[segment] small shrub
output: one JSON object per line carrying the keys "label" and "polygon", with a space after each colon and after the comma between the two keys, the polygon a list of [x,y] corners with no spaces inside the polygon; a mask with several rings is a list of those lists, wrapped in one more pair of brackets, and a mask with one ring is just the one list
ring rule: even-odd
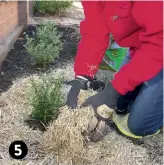
{"label": "small shrub", "polygon": [[59,13],[63,12],[71,6],[72,2],[68,1],[35,1],[34,4],[34,12],[38,13],[47,14],[53,15],[57,14],[61,14]]}
{"label": "small shrub", "polygon": [[63,96],[61,92],[61,78],[57,79],[55,79],[50,76],[44,76],[35,80],[37,79],[31,79],[31,81],[32,89],[31,89],[29,97],[30,103],[31,104],[33,108],[31,116],[31,119],[37,120],[43,122],[44,124],[48,124],[51,120],[57,117],[59,110],[59,108],[63,105],[64,101]]}
{"label": "small shrub", "polygon": [[26,35],[26,39],[27,41],[25,46],[27,50],[28,53],[34,58],[35,62],[36,65],[40,67],[45,67],[52,62],[53,62],[54,59],[59,57],[59,53],[61,49],[62,45],[62,43],[60,40],[60,36],[58,33],[54,23],[50,22],[44,22],[43,24],[36,28],[36,37],[34,38],[29,37],[31,36]]}

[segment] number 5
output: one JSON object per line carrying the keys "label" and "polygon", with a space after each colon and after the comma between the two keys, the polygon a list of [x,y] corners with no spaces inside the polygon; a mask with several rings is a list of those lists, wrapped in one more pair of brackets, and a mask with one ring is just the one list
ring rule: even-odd
{"label": "number 5", "polygon": [[22,150],[20,149],[21,145],[15,145],[15,156],[20,156],[22,154]]}

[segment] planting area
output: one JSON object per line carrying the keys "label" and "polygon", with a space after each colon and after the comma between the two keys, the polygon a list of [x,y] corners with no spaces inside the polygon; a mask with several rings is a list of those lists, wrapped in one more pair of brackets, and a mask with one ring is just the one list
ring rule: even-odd
{"label": "planting area", "polygon": [[[162,145],[163,147],[162,133],[154,137],[144,138],[141,140],[134,140],[124,137],[117,132],[112,122],[109,124],[109,134],[100,141],[95,143],[91,142],[85,142],[81,132],[86,129],[89,121],[93,115],[93,111],[90,107],[81,109],[71,110],[65,105],[66,97],[70,87],[66,82],[74,78],[73,67],[73,63],[76,52],[78,42],[80,38],[79,31],[79,27],[74,25],[69,27],[63,26],[57,26],[56,30],[60,37],[59,39],[62,45],[58,55],[54,57],[55,60],[48,61],[48,65],[37,65],[35,56],[31,56],[25,47],[26,43],[26,35],[27,34],[36,40],[36,27],[31,26],[26,29],[26,34],[24,32],[20,36],[4,62],[1,69],[0,82],[0,128],[0,165],[136,165],[162,165],[163,152]],[[8,152],[9,146],[14,140],[23,140],[27,145],[29,150],[27,156],[21,161],[15,160],[10,157]],[[100,80],[107,82],[112,76],[113,72],[99,70],[96,76]],[[79,98],[79,106],[83,101],[83,100],[94,93],[93,91],[81,91]],[[51,58],[51,52],[47,51],[50,55]]]}

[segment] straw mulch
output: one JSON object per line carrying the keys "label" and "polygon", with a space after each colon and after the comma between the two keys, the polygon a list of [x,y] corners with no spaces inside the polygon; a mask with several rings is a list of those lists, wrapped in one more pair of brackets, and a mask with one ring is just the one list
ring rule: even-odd
{"label": "straw mulch", "polygon": [[[88,142],[85,141],[83,135],[82,137],[82,132],[87,129],[88,124],[94,114],[92,108],[90,107],[79,109],[74,110],[70,110],[67,106],[61,108],[61,114],[59,115],[57,120],[52,123],[49,127],[48,131],[43,134],[43,138],[41,142],[44,151],[47,152],[54,153],[58,157],[58,161],[63,163],[79,165],[90,165],[88,164],[95,165],[116,165],[114,164],[121,165],[144,164],[149,164],[148,155],[145,148],[140,147],[133,144],[128,140],[119,135],[115,131],[110,131],[109,135],[104,138],[103,140],[96,143]],[[89,92],[81,91],[79,98],[80,98],[80,103],[92,93]]]}
{"label": "straw mulch", "polygon": [[[130,165],[139,164],[143,165],[150,164],[154,164],[150,157],[147,149],[141,146],[135,145],[129,140],[117,134],[115,131],[111,130],[109,134],[103,140],[96,143],[88,142],[89,143],[84,142],[84,138],[81,133],[81,132],[87,128],[87,125],[90,119],[93,115],[93,111],[90,107],[81,109],[77,109],[73,111],[69,109],[66,106],[61,108],[61,112],[57,120],[52,122],[46,132],[42,132],[38,130],[32,130],[25,124],[24,120],[28,118],[31,112],[31,108],[28,102],[26,94],[30,86],[29,81],[30,77],[26,78],[23,78],[16,80],[11,88],[0,96],[0,165],[69,165]],[[18,161],[14,160],[9,156],[8,151],[9,145],[15,140],[20,140],[24,141],[27,145],[29,149],[28,155],[26,157],[23,161]],[[80,102],[82,102],[88,95],[92,95],[92,92],[88,93],[82,93]]]}

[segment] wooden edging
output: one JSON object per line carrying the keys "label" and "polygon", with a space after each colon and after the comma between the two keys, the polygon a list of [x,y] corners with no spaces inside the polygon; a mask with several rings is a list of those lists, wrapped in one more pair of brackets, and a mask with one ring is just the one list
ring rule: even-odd
{"label": "wooden edging", "polygon": [[16,27],[10,35],[4,40],[3,44],[0,45],[0,67],[7,56],[8,53],[13,46],[17,39],[20,35],[23,29],[23,25]]}

